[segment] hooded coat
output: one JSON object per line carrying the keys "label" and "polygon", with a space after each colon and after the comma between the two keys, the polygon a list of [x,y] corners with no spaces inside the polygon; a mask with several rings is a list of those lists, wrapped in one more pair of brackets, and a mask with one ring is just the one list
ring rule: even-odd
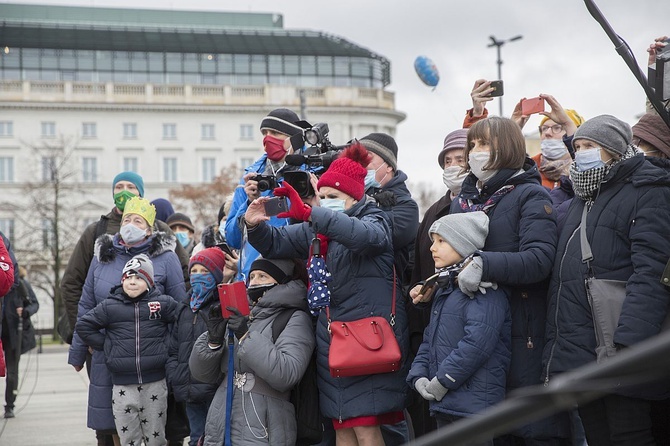
{"label": "hooded coat", "polygon": [[[590,264],[595,278],[627,281],[625,299],[614,338],[615,344],[630,347],[659,333],[670,304],[670,290],[660,281],[670,253],[670,230],[668,224],[670,220],[670,173],[666,169],[653,165],[639,155],[613,166],[590,205],[586,222],[586,233],[594,256]],[[579,234],[585,201],[575,196],[568,210],[560,238],[550,287],[544,377],[549,380],[552,375],[571,370],[596,360],[594,326],[584,282],[588,275],[586,264],[582,262]],[[650,387],[637,393],[636,397],[661,398],[659,388]]]}
{"label": "hooded coat", "polygon": [[[155,287],[160,294],[167,294],[177,300],[186,298],[185,286],[180,261],[174,251],[176,244],[175,236],[156,231],[144,244],[132,247],[127,247],[121,244],[119,235],[102,234],[96,241],[93,261],[90,266],[79,304],[78,318],[80,318],[109,296],[111,289],[121,283],[122,270],[126,262],[136,255],[143,253],[147,254],[153,262]],[[88,427],[95,430],[115,429],[111,406],[112,381],[105,362],[104,352],[95,351],[92,357],[90,375],[88,406]],[[84,366],[87,347],[75,331],[69,353],[68,364],[75,366]]]}
{"label": "hooded coat", "polygon": [[[331,292],[330,305],[330,316],[332,320],[350,321],[372,316],[390,317],[393,292],[393,250],[390,231],[384,211],[371,198],[359,202],[349,209],[341,213],[320,207],[313,207],[311,215],[311,222],[278,228],[262,223],[248,231],[250,243],[254,245],[265,258],[308,258],[311,242],[316,232],[329,238],[326,262],[333,279],[328,286]],[[317,360],[320,407],[323,415],[328,418],[344,420],[356,417],[378,415],[402,410],[405,405],[407,387],[404,381],[407,372],[408,334],[404,299],[401,293],[396,293],[396,313],[394,330],[402,355],[403,365],[399,372],[341,378],[332,378],[328,364],[330,337],[327,327],[328,321],[325,310],[320,313],[317,324]]]}
{"label": "hooded coat", "polygon": [[[16,352],[22,354],[36,347],[35,330],[30,318],[39,310],[39,303],[35,294],[30,284],[27,280],[20,278],[18,287],[12,290],[2,298],[3,307],[2,342],[4,350],[12,349],[15,350],[18,348],[19,334],[21,337],[21,352]],[[22,316],[23,328],[22,333],[18,334],[19,317],[17,313],[17,307],[23,307]]]}
{"label": "hooded coat", "polygon": [[[285,284],[279,284],[267,291],[252,309],[247,334],[239,340],[235,339],[234,352],[234,368],[237,376],[232,408],[231,431],[231,442],[237,446],[266,444],[277,445],[295,445],[297,428],[294,408],[289,399],[291,389],[299,382],[306,370],[314,349],[314,340],[311,316],[307,313],[306,288],[302,281],[294,280]],[[208,346],[208,333],[204,332],[196,341],[189,362],[192,375],[197,380],[210,383],[220,382],[207,416],[204,446],[217,446],[223,444],[226,415],[227,380],[220,377],[228,374],[228,357],[230,350],[226,344],[215,351]],[[295,308],[303,310],[294,312],[276,341],[272,339],[272,325],[277,316],[285,310]]]}

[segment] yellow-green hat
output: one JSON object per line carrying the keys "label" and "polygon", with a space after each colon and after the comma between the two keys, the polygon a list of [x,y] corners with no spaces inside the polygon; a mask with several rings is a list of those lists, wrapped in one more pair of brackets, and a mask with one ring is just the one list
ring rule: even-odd
{"label": "yellow-green hat", "polygon": [[[577,127],[578,127],[582,126],[580,125],[586,120],[574,110],[572,109],[565,109],[565,111],[570,118]],[[546,116],[540,121],[540,126],[544,124],[544,123],[550,118]]]}
{"label": "yellow-green hat", "polygon": [[153,226],[155,220],[156,214],[156,209],[154,205],[149,202],[149,200],[136,196],[126,202],[122,218],[129,214],[135,214],[139,215],[145,219],[149,225],[149,226]]}

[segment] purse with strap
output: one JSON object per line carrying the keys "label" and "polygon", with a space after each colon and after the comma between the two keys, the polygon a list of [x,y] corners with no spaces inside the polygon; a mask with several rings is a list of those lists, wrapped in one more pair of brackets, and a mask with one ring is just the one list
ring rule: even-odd
{"label": "purse with strap", "polygon": [[328,306],[326,310],[328,319],[328,328],[331,338],[328,360],[331,375],[336,378],[377,374],[394,372],[400,369],[401,363],[401,352],[393,330],[395,324],[396,286],[396,276],[394,267],[392,303],[390,318],[390,322],[384,317],[369,317],[351,321],[331,321]]}

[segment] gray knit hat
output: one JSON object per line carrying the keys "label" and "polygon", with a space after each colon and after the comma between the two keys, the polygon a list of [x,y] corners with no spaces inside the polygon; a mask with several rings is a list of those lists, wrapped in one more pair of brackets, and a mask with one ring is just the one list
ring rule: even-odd
{"label": "gray knit hat", "polygon": [[584,122],[576,131],[573,140],[573,147],[576,140],[583,139],[592,141],[598,144],[612,154],[618,157],[624,154],[631,143],[633,134],[630,125],[611,115],[599,115]]}
{"label": "gray knit hat", "polygon": [[146,282],[150,290],[154,285],[154,268],[151,259],[145,254],[138,254],[128,261],[125,265],[122,271],[122,282],[127,276],[136,275]]}
{"label": "gray knit hat", "polygon": [[372,133],[360,139],[359,141],[368,151],[376,154],[379,156],[389,165],[395,170],[397,170],[397,155],[398,149],[397,144],[393,137],[384,133]]}
{"label": "gray knit hat", "polygon": [[440,218],[432,224],[429,230],[429,236],[432,234],[438,234],[453,247],[455,251],[465,258],[472,254],[476,251],[483,248],[489,231],[489,218],[484,212],[480,211],[474,212],[450,214]]}

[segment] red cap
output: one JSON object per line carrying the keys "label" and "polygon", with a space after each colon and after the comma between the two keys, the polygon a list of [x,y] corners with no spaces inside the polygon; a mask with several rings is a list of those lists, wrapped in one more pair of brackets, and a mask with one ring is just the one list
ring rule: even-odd
{"label": "red cap", "polygon": [[334,161],[327,170],[320,178],[317,184],[318,189],[324,186],[331,187],[343,192],[357,200],[362,200],[365,191],[364,182],[367,171],[367,166],[372,158],[365,147],[358,142],[356,142],[343,151],[339,158]]}

